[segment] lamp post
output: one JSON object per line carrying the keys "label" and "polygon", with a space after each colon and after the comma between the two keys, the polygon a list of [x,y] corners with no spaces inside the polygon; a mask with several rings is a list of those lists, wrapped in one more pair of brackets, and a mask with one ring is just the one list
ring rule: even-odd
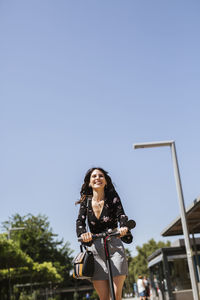
{"label": "lamp post", "polygon": [[[8,240],[12,239],[11,238],[11,232],[14,231],[23,230],[26,228],[24,227],[10,227],[7,232],[8,236]],[[11,284],[10,271],[10,267],[8,267],[9,279],[9,299],[11,300],[12,295]]]}
{"label": "lamp post", "polygon": [[7,233],[8,235],[8,239],[11,239],[11,232],[14,231],[23,230],[26,228],[24,227],[14,227],[12,228],[13,227],[9,228]]}
{"label": "lamp post", "polygon": [[181,181],[180,176],[176,151],[175,142],[173,141],[162,141],[160,142],[154,142],[146,143],[134,144],[134,148],[136,149],[143,148],[149,148],[156,147],[169,146],[171,149],[172,158],[175,178],[177,191],[178,195],[179,203],[183,233],[185,241],[185,243],[187,258],[189,270],[191,281],[193,296],[194,300],[199,300],[198,286],[197,283],[193,259],[193,252],[190,243],[189,233],[187,223],[185,207],[183,194]]}

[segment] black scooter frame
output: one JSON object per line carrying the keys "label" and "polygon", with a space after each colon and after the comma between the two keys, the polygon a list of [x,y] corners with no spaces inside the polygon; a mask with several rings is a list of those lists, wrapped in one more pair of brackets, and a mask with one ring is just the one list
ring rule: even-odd
{"label": "black scooter frame", "polygon": [[[93,240],[99,238],[103,238],[104,244],[104,248],[107,265],[109,281],[109,283],[111,298],[112,300],[116,300],[114,289],[113,280],[113,278],[111,264],[109,250],[109,242],[112,236],[119,237],[120,235],[118,231],[112,231],[110,228],[108,231],[103,233],[95,234],[92,235],[93,239]],[[127,224],[127,226],[129,229],[129,230],[134,228],[136,225],[135,221],[131,220],[129,220]],[[78,241],[82,242],[82,239],[78,237]]]}

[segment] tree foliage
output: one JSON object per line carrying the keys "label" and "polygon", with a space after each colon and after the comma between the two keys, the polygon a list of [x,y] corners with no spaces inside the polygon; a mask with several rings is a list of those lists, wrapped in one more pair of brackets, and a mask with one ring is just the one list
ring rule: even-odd
{"label": "tree foliage", "polygon": [[15,214],[7,221],[3,223],[3,227],[8,231],[10,227],[24,227],[24,230],[16,231],[11,231],[12,239],[20,243],[20,248],[32,258],[38,262],[63,260],[67,250],[67,255],[70,256],[71,252],[69,248],[67,242],[63,247],[63,240],[54,239],[58,236],[53,233],[52,229],[50,226],[47,216],[42,215],[34,216],[30,214],[23,216],[18,215],[20,214]]}
{"label": "tree foliage", "polygon": [[[9,235],[10,239],[8,239],[4,233],[0,237],[0,297],[4,300],[3,295],[6,290],[8,291],[8,285],[22,284],[38,282],[39,283],[47,283],[51,282],[52,284],[67,285],[71,282],[70,273],[72,266],[72,251],[69,247],[69,243],[64,243],[63,240],[58,240],[57,236],[53,233],[49,223],[47,217],[42,215],[34,216],[30,214],[25,216],[21,216],[17,213],[7,221],[2,223],[4,230],[10,233]],[[24,230],[14,230],[14,228],[18,228],[23,226]]]}
{"label": "tree foliage", "polygon": [[165,243],[161,241],[157,242],[153,239],[152,239],[145,243],[140,247],[140,246],[135,247],[138,252],[138,255],[132,258],[132,259],[129,265],[129,276],[132,283],[136,281],[137,277],[140,275],[147,275],[149,274],[148,269],[148,263],[147,259],[152,253],[158,249],[165,247],[169,247],[170,246],[170,242],[168,241]]}
{"label": "tree foliage", "polygon": [[63,243],[63,240],[58,240],[56,234],[54,234],[46,216],[42,215],[34,216],[30,214],[23,216],[18,215],[20,214],[16,214],[7,221],[3,223],[3,227],[7,230],[11,227],[24,227],[24,230],[16,231],[11,231],[11,236],[13,240],[17,243],[19,243],[20,249],[30,257],[36,262],[40,263],[47,262],[51,262],[61,273],[66,272],[68,275],[72,267],[72,251],[69,247],[69,243]]}
{"label": "tree foliage", "polygon": [[47,262],[41,263],[36,262],[20,249],[19,244],[12,240],[8,240],[5,235],[1,235],[0,238],[0,299],[9,299],[10,293],[10,288],[12,291],[12,287],[17,284],[24,284],[31,283],[36,281],[41,282],[48,284],[49,280],[50,282],[57,283],[61,282],[62,278],[61,276],[51,262]]}
{"label": "tree foliage", "polygon": [[[129,273],[129,276],[126,277],[123,289],[123,293],[131,293],[132,289],[132,281]],[[129,249],[125,248],[125,252],[127,261],[128,263],[128,267],[129,267],[132,260],[131,251],[130,253]]]}
{"label": "tree foliage", "polygon": [[6,280],[9,277],[13,283],[24,283],[37,281],[40,282],[40,281],[48,283],[50,281],[56,283],[60,282],[62,278],[61,277],[58,273],[55,267],[53,267],[52,263],[48,262],[49,263],[45,262],[41,264],[33,262],[32,266],[30,267],[21,267],[15,268],[1,269],[0,272],[0,281]]}
{"label": "tree foliage", "polygon": [[33,260],[25,253],[19,248],[18,244],[17,244],[12,240],[8,240],[5,235],[0,235],[0,254],[1,252],[0,259],[0,269],[11,268],[23,267],[26,266],[31,267],[33,264]]}

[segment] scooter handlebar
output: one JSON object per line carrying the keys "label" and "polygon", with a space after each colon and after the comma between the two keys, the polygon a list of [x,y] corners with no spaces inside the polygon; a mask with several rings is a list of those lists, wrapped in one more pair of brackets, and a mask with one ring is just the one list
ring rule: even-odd
{"label": "scooter handlebar", "polygon": [[[105,232],[97,234],[92,234],[92,240],[98,239],[99,238],[103,238],[107,236],[118,236],[119,238],[120,234],[119,231],[112,231],[112,229],[110,229],[106,232]],[[127,226],[129,230],[133,229],[136,225],[136,222],[133,220],[129,220],[128,222],[127,220],[126,228]],[[78,239],[79,242],[83,242],[82,238],[80,236]],[[130,233],[127,233],[126,236],[131,235]]]}
{"label": "scooter handlebar", "polygon": [[[117,231],[109,232],[109,229],[107,232],[96,234],[92,234],[92,240],[95,240],[99,238],[105,238],[107,236],[120,236],[120,233]],[[79,242],[83,242],[82,238],[80,236],[78,239]]]}

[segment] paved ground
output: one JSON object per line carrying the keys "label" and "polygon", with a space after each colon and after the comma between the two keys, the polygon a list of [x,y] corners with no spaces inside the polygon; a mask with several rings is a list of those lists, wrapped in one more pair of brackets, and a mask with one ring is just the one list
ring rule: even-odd
{"label": "paved ground", "polygon": [[[122,300],[139,300],[141,298],[137,297],[130,297],[126,298],[122,298]],[[150,299],[154,299],[152,298],[150,297]]]}
{"label": "paved ground", "polygon": [[138,300],[140,298],[134,297],[129,298],[131,297],[127,298],[122,298],[122,300]]}
{"label": "paved ground", "polygon": [[[137,297],[130,297],[126,298],[122,298],[122,300],[139,300],[141,298]],[[154,299],[152,298],[150,297],[150,299]]]}

